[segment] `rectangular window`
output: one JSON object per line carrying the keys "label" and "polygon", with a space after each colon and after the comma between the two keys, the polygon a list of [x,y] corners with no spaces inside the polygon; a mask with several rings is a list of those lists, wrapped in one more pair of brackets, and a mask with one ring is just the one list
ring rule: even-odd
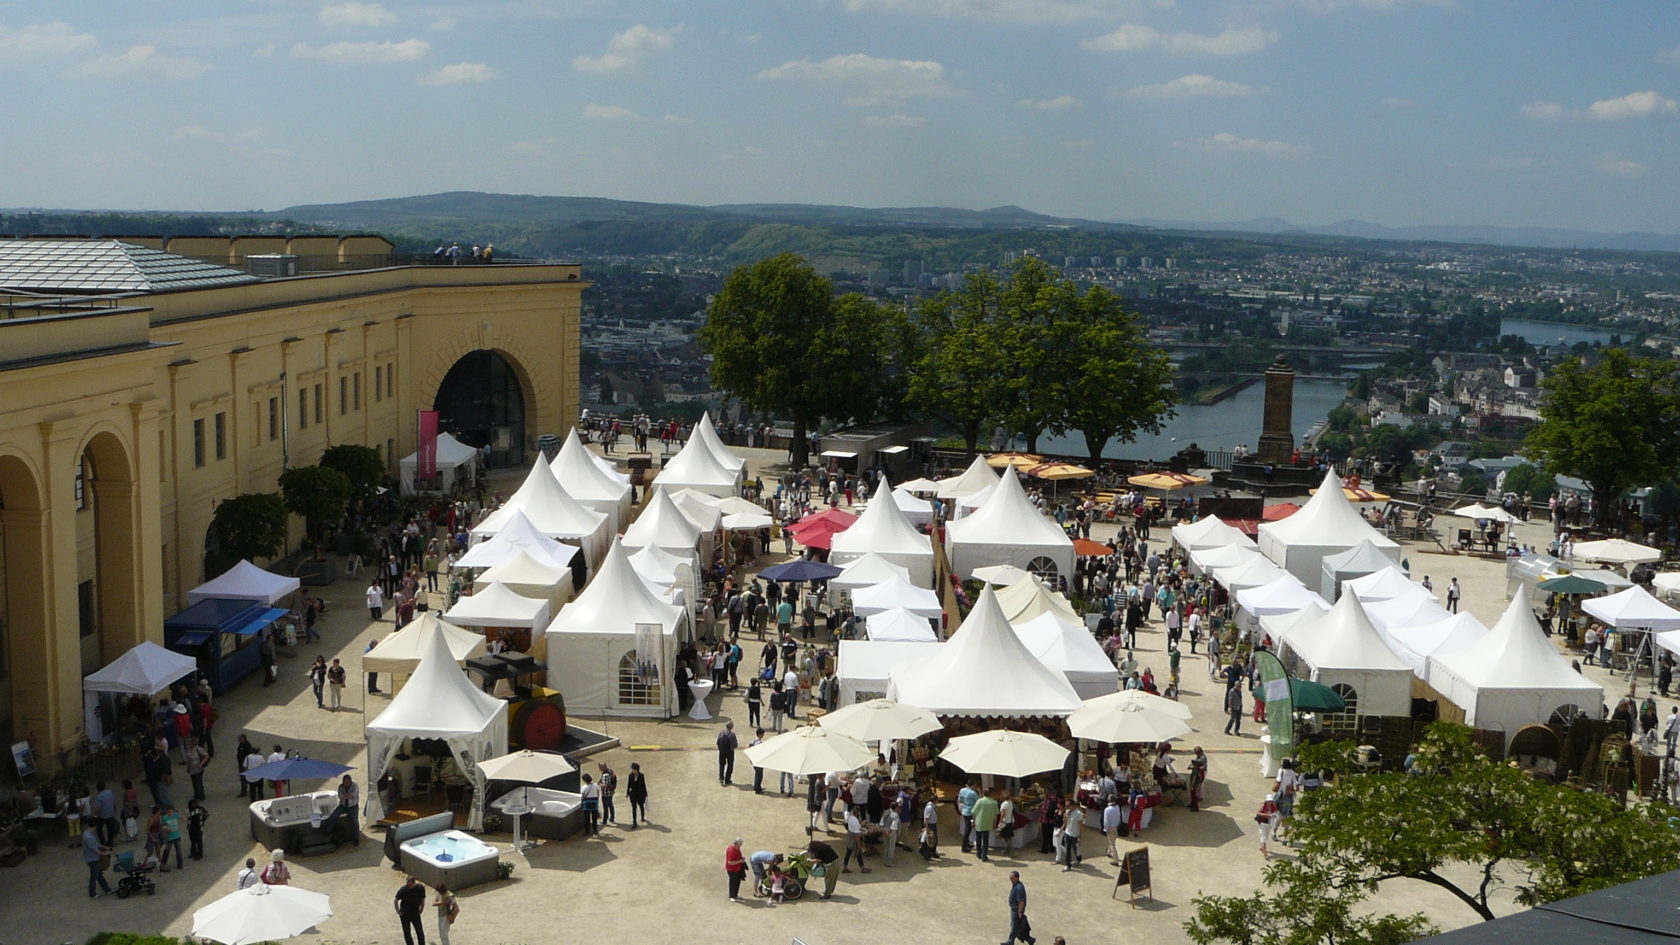
{"label": "rectangular window", "polygon": [[388,467],[396,464],[394,438],[387,438],[385,446],[385,460]]}
{"label": "rectangular window", "polygon": [[383,380],[384,374],[383,365],[376,365],[373,385],[373,389],[375,402],[381,402],[384,396],[383,387]]}
{"label": "rectangular window", "polygon": [[86,455],[85,453],[77,459],[74,484],[74,496],[77,510],[84,510],[88,508],[86,492]]}
{"label": "rectangular window", "polygon": [[362,390],[362,374],[358,372],[352,375],[352,409],[357,411],[361,410]]}
{"label": "rectangular window", "polygon": [[273,441],[278,438],[279,418],[279,397],[270,397],[268,401],[268,440]]}
{"label": "rectangular window", "polygon": [[86,638],[96,634],[98,627],[96,600],[93,580],[79,582],[77,588],[79,625],[81,638]]}
{"label": "rectangular window", "polygon": [[385,375],[386,379],[386,397],[394,397],[394,383],[395,369],[394,362],[387,362]]}
{"label": "rectangular window", "polygon": [[227,441],[226,418],[226,412],[217,412],[214,417],[215,455],[218,461],[225,460],[227,456]]}
{"label": "rectangular window", "polygon": [[350,403],[349,384],[349,376],[340,376],[340,412],[341,416],[348,412]]}
{"label": "rectangular window", "polygon": [[309,413],[308,408],[309,392],[307,387],[299,389],[299,403],[298,412],[300,429],[306,429],[309,424]]}
{"label": "rectangular window", "polygon": [[315,423],[319,424],[323,422],[323,394],[324,384],[320,383],[313,384],[313,418]]}
{"label": "rectangular window", "polygon": [[205,421],[201,418],[193,420],[193,451],[195,467],[204,467],[206,460],[206,440]]}

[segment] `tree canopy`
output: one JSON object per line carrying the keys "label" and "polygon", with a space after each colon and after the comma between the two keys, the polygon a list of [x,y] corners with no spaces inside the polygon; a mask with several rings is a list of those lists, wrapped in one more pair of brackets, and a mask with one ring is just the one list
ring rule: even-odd
{"label": "tree canopy", "polygon": [[292,512],[305,518],[312,536],[318,539],[328,524],[336,523],[343,518],[353,491],[350,480],[338,470],[322,466],[299,466],[285,470],[279,477],[279,484],[285,505]]}
{"label": "tree canopy", "polygon": [[835,298],[832,283],[796,254],[784,253],[731,271],[713,300],[698,338],[712,357],[712,381],[752,409],[789,415],[794,422],[792,462],[802,467],[808,459],[807,434],[823,420],[843,421],[872,418],[885,406],[896,405],[900,381],[892,363],[897,335],[890,311],[858,294]]}
{"label": "tree canopy", "polygon": [[371,447],[354,444],[340,444],[328,448],[321,457],[320,466],[337,470],[347,478],[355,495],[363,497],[371,495],[385,478],[386,467],[377,450]]}
{"label": "tree canopy", "polygon": [[229,563],[244,559],[272,558],[280,554],[285,546],[288,509],[279,495],[272,493],[247,493],[225,500],[216,506],[210,525],[210,545]]}
{"label": "tree canopy", "polygon": [[[1300,796],[1290,825],[1297,859],[1272,864],[1266,871],[1267,890],[1244,897],[1206,896],[1195,900],[1196,912],[1184,927],[1197,943],[1232,942],[1241,945],[1382,945],[1409,940],[1432,930],[1426,917],[1373,914],[1364,900],[1383,885],[1405,880],[1430,884],[1448,892],[1480,919],[1494,918],[1490,898],[1496,890],[1513,890],[1519,904],[1536,905],[1622,883],[1680,866],[1680,836],[1668,825],[1665,809],[1620,805],[1612,798],[1534,780],[1513,767],[1493,761],[1471,741],[1469,728],[1449,723],[1432,724],[1416,752],[1413,773],[1340,774],[1332,786]],[[1303,764],[1352,771],[1350,743],[1303,748]]]}
{"label": "tree canopy", "polygon": [[1600,524],[1607,522],[1624,491],[1662,479],[1680,456],[1680,382],[1672,362],[1634,356],[1621,349],[1609,349],[1590,367],[1578,358],[1562,362],[1545,381],[1540,421],[1529,434],[1526,444],[1548,473],[1578,477],[1592,487],[1594,515]]}

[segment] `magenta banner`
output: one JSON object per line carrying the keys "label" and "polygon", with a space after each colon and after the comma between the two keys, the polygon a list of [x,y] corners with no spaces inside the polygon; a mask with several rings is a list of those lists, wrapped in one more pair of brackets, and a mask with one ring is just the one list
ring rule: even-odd
{"label": "magenta banner", "polygon": [[418,411],[417,477],[422,483],[433,480],[438,476],[437,461],[437,444],[439,415],[437,411]]}

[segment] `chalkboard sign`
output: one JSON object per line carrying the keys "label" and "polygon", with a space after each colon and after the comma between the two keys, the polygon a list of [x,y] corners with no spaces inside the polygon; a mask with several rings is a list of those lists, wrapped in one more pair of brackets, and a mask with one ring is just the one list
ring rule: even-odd
{"label": "chalkboard sign", "polygon": [[1153,902],[1148,851],[1146,846],[1126,851],[1123,855],[1112,898],[1118,898],[1118,893],[1122,885],[1128,886],[1129,900],[1135,905],[1135,899],[1140,894],[1147,894]]}

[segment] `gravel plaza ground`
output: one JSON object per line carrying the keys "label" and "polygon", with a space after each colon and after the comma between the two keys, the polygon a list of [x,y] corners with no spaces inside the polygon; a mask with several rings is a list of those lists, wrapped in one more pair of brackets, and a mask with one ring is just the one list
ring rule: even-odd
{"label": "gravel plaza ground", "polygon": [[[1259,773],[1258,729],[1249,719],[1240,738],[1222,735],[1221,687],[1206,680],[1206,659],[1185,654],[1182,699],[1194,709],[1193,733],[1179,744],[1207,748],[1212,763],[1204,811],[1165,807],[1144,834],[1121,845],[1149,845],[1155,900],[1134,905],[1112,898],[1117,871],[1088,837],[1083,867],[1066,873],[1033,847],[983,863],[959,853],[945,808],[942,858],[930,864],[904,849],[890,869],[874,859],[871,874],[843,874],[834,898],[771,906],[765,900],[727,901],[722,852],[733,836],[745,837],[745,850],[793,850],[804,843],[804,785],[790,798],[751,793],[751,767],[738,757],[734,787],[718,785],[713,737],[727,719],[749,740],[740,693],[713,694],[715,720],[656,722],[575,718],[577,723],[618,738],[622,746],[587,759],[585,771],[606,760],[622,777],[633,760],[648,774],[650,825],[631,831],[621,797],[621,824],[606,826],[598,838],[543,843],[523,854],[503,853],[517,865],[511,880],[465,889],[451,941],[460,945],[604,941],[684,943],[788,942],[796,937],[812,945],[999,942],[1007,933],[1008,872],[1021,870],[1035,933],[1046,945],[1059,934],[1072,945],[1128,939],[1181,943],[1192,898],[1206,893],[1245,894],[1259,886],[1262,866],[1252,816],[1269,784]],[[264,854],[250,839],[245,802],[238,798],[231,751],[240,731],[265,749],[277,742],[311,757],[356,765],[355,777],[365,792],[363,724],[384,708],[390,695],[364,695],[356,669],[365,643],[394,629],[389,621],[370,624],[358,581],[343,579],[324,590],[331,606],[318,625],[325,638],[317,645],[282,648],[279,682],[265,689],[254,676],[222,698],[215,738],[219,752],[207,776],[210,812],[205,859],[160,877],[155,897],[85,899],[86,873],[78,852],[61,837],[16,869],[0,871],[0,945],[79,943],[103,929],[186,935],[194,910],[229,892],[246,857]],[[360,845],[291,861],[293,885],[331,894],[335,915],[302,942],[393,943],[402,940],[391,902],[402,876],[381,860],[380,834],[369,829]],[[1463,607],[1491,626],[1505,607],[1503,561],[1448,555],[1412,544],[1406,549],[1415,577],[1430,575],[1438,591],[1455,575],[1463,587]],[[1375,904],[1393,911],[1424,910],[1444,929],[1469,923],[1475,917],[1441,890],[1415,883],[1388,886]],[[353,674],[344,712],[316,709],[304,671],[315,654],[342,658]],[[1156,621],[1140,636],[1139,661],[1165,672],[1164,633]],[[1518,540],[1544,546],[1546,525],[1518,526]],[[773,451],[741,450],[755,469],[784,458]],[[1612,695],[1626,690],[1626,681],[1586,668]],[[504,832],[485,837],[506,851],[513,838]],[[181,777],[174,788],[181,803],[191,790]]]}

